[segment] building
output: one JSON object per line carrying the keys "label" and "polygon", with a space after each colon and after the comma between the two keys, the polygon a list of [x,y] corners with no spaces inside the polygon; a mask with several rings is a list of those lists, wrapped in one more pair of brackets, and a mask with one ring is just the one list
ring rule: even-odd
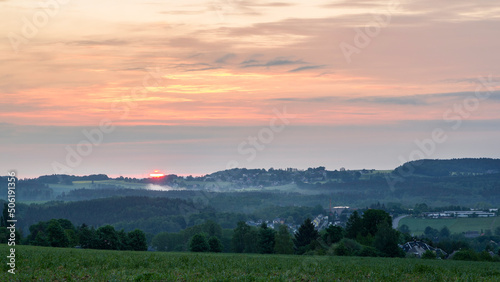
{"label": "building", "polygon": [[441,249],[432,247],[425,243],[420,241],[410,241],[401,246],[400,247],[408,254],[414,255],[418,257],[420,257],[428,250],[433,252],[438,256],[445,256],[448,254]]}
{"label": "building", "polygon": [[490,211],[489,212],[479,211],[455,211],[433,212],[427,212],[423,213],[424,216],[430,218],[444,218],[455,217],[459,218],[478,217],[492,217],[496,216],[496,213],[491,211],[495,209],[490,209]]}
{"label": "building", "polygon": [[461,218],[474,217],[492,217],[496,216],[496,214],[492,212],[476,211],[446,211],[443,213],[448,214],[450,214],[455,217]]}

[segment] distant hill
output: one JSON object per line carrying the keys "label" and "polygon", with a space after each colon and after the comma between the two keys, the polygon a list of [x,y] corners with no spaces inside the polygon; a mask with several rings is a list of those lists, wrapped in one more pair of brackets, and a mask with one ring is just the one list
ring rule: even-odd
{"label": "distant hill", "polygon": [[457,176],[487,174],[500,173],[500,159],[482,158],[464,158],[462,159],[451,159],[447,160],[431,159],[427,159],[408,162],[394,169],[393,173],[403,176],[408,174],[417,175],[437,177],[444,176]]}
{"label": "distant hill", "polygon": [[[351,170],[328,170],[324,167],[309,168],[305,170],[293,169],[257,169],[235,168],[197,177],[187,176],[168,175],[162,178],[150,178],[140,179],[121,177],[112,179],[105,175],[77,176],[60,175],[44,176],[34,179],[22,179],[17,182],[16,200],[20,202],[40,202],[56,200],[67,201],[77,201],[116,196],[136,196],[178,198],[193,201],[206,198],[213,193],[214,197],[210,197],[210,204],[219,211],[248,213],[269,205],[329,206],[330,198],[333,205],[368,206],[376,202],[387,203],[398,203],[411,206],[422,202],[432,206],[461,205],[472,207],[479,203],[498,207],[500,203],[500,159],[482,158],[467,158],[463,159],[435,160],[429,159],[408,162],[390,171],[379,171],[371,169]],[[7,177],[0,177],[0,199],[7,199]],[[256,192],[251,197],[241,192]],[[168,192],[158,188],[168,186]]]}

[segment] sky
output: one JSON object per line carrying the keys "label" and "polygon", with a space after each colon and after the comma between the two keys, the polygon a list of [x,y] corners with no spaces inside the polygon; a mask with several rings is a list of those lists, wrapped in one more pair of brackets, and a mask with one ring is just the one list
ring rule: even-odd
{"label": "sky", "polygon": [[154,170],[181,175],[201,175],[235,167],[256,168],[305,168],[323,166],[329,169],[391,169],[409,160],[428,158],[499,157],[500,125],[500,4],[490,0],[420,1],[331,1],[250,1],[236,0],[190,1],[0,0],[0,165],[0,176],[16,169],[20,178],[59,173],[79,175],[103,173],[113,176],[145,177]]}

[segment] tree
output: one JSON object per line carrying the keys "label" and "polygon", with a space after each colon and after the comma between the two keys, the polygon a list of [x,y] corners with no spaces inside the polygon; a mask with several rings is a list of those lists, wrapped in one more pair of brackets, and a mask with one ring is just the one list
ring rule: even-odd
{"label": "tree", "polygon": [[347,238],[354,239],[362,232],[363,226],[362,220],[357,211],[354,211],[349,218],[346,223],[346,230],[345,228],[346,233],[345,237]]}
{"label": "tree", "polygon": [[10,235],[10,231],[5,227],[1,226],[0,229],[0,243],[2,244],[6,244],[8,243],[8,239]]}
{"label": "tree", "polygon": [[109,225],[99,227],[96,232],[97,238],[97,244],[99,249],[118,250],[120,246],[121,243],[118,235],[116,231],[113,226]]}
{"label": "tree", "polygon": [[38,231],[34,239],[31,243],[36,246],[50,246],[50,245],[49,241],[47,237],[43,231]]}
{"label": "tree", "polygon": [[450,229],[449,231],[448,227],[444,226],[440,231],[439,233],[439,237],[442,238],[448,238],[450,235]]}
{"label": "tree", "polygon": [[322,206],[318,204],[318,205],[315,206],[311,211],[312,214],[316,216],[316,215],[323,214],[325,210]]}
{"label": "tree", "polygon": [[76,233],[75,230],[71,229],[65,229],[64,231],[69,241],[69,242],[68,246],[73,247],[78,245],[78,238]]}
{"label": "tree", "polygon": [[77,235],[81,248],[97,248],[97,235],[95,230],[92,226],[91,230],[86,224],[82,224],[78,229]]}
{"label": "tree", "polygon": [[157,249],[155,250],[162,251],[172,251],[176,250],[183,251],[185,246],[185,243],[183,235],[179,233],[174,233],[162,232],[153,237],[152,242],[152,246]]}
{"label": "tree", "polygon": [[334,243],[336,243],[340,241],[343,237],[343,235],[344,231],[343,231],[342,227],[338,226],[330,225],[325,230],[323,237],[324,242],[329,246]]}
{"label": "tree", "polygon": [[237,253],[241,253],[244,252],[245,248],[245,238],[246,234],[250,231],[250,226],[245,223],[246,222],[240,221],[237,223],[237,227],[234,230],[232,239],[231,243],[233,251]]}
{"label": "tree", "polygon": [[136,229],[135,230],[128,232],[127,236],[128,238],[128,245],[130,250],[137,251],[147,251],[148,247],[147,244],[146,235],[142,230]]}
{"label": "tree", "polygon": [[433,238],[438,236],[439,232],[438,230],[433,228],[429,226],[427,226],[424,231],[424,234],[429,238]]}
{"label": "tree", "polygon": [[411,232],[411,230],[410,230],[408,225],[404,224],[399,227],[399,231],[402,233],[410,234]]}
{"label": "tree", "polygon": [[50,220],[46,230],[47,232],[47,239],[51,247],[68,247],[69,245],[69,240],[64,230],[61,226],[57,220]]}
{"label": "tree", "polygon": [[130,247],[128,238],[127,233],[123,230],[125,229],[121,229],[121,230],[116,232],[117,235],[119,239],[119,244],[118,249],[121,250],[131,250]]}
{"label": "tree", "polygon": [[244,252],[247,253],[258,253],[258,232],[257,228],[253,227],[250,227],[250,228],[244,237],[244,245],[245,247]]}
{"label": "tree", "polygon": [[385,222],[390,226],[392,226],[392,217],[386,212],[382,210],[372,209],[368,209],[370,210],[365,211],[362,217],[363,231],[363,236],[369,235],[373,236],[377,233],[379,224],[383,223],[381,222]]}
{"label": "tree", "polygon": [[268,228],[266,223],[262,223],[259,230],[258,237],[258,248],[260,253],[265,254],[271,254],[274,252],[275,240],[275,234],[276,232],[272,229]]}
{"label": "tree", "polygon": [[7,227],[7,220],[9,219],[8,214],[8,204],[6,203],[4,203],[4,205],[1,218],[0,221],[0,226],[5,227]]}
{"label": "tree", "polygon": [[293,251],[294,244],[293,246],[293,241],[287,226],[285,225],[280,225],[278,231],[279,232],[275,234],[275,247],[274,249],[275,253],[280,254],[293,254],[294,250]]}
{"label": "tree", "polygon": [[219,253],[222,252],[223,248],[223,246],[219,238],[215,236],[211,236],[208,240],[209,250],[211,252]]}
{"label": "tree", "polygon": [[195,234],[191,239],[189,245],[190,246],[189,248],[191,252],[208,252],[210,248],[206,238],[206,235],[203,233],[197,233],[199,234]]}
{"label": "tree", "polygon": [[71,221],[70,221],[66,219],[57,219],[57,220],[61,226],[64,230],[75,230],[75,228]]}
{"label": "tree", "polygon": [[399,236],[398,231],[394,230],[385,220],[379,224],[377,233],[375,234],[374,243],[374,247],[379,251],[389,257],[404,257],[404,252],[398,245],[398,240]]}
{"label": "tree", "polygon": [[303,254],[307,251],[312,249],[311,243],[312,243],[317,239],[319,235],[312,222],[308,217],[295,233],[294,243],[297,254]]}
{"label": "tree", "polygon": [[219,238],[223,237],[222,236],[222,229],[220,225],[212,220],[208,220],[203,224],[202,228],[208,235],[209,236],[215,236]]}

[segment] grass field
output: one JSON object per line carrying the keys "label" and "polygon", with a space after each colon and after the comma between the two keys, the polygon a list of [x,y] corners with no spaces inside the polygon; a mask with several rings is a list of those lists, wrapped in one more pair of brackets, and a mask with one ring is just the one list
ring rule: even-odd
{"label": "grass field", "polygon": [[16,275],[6,272],[10,268],[6,263],[6,257],[9,253],[7,245],[0,245],[3,266],[0,281],[56,280],[61,281],[86,280],[97,281],[145,281],[149,280],[176,281],[225,281],[232,280],[255,281],[328,281],[334,280],[409,281],[500,281],[500,269],[498,263],[381,258],[306,256],[223,254],[168,253],[135,252],[48,248],[28,246],[16,246]]}
{"label": "grass field", "polygon": [[480,218],[465,218],[443,219],[430,219],[407,217],[400,220],[399,226],[405,224],[409,226],[410,230],[413,234],[418,235],[422,234],[427,226],[440,230],[442,227],[446,226],[450,229],[451,233],[460,233],[468,231],[476,231],[481,232],[481,230],[485,231],[490,229],[493,233],[496,227],[500,227],[500,217]]}

